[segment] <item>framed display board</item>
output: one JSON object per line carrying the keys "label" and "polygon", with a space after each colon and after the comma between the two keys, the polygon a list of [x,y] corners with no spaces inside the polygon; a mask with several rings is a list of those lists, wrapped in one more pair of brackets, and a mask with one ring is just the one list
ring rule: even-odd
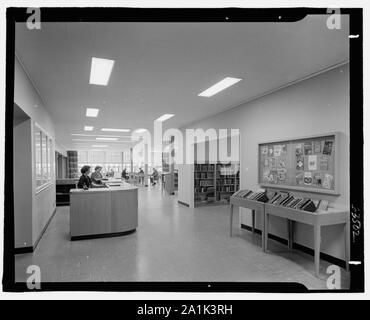
{"label": "framed display board", "polygon": [[304,191],[339,195],[338,184],[338,157],[339,131],[331,134],[319,135],[276,141],[260,143],[258,147],[259,176],[258,179],[260,186],[272,187],[282,189],[289,189],[299,191]]}

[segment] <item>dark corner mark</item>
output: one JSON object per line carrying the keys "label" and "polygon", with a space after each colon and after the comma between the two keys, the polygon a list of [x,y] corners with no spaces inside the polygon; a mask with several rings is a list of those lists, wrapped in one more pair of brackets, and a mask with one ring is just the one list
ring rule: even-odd
{"label": "dark corner mark", "polygon": [[8,172],[13,172],[13,114],[14,92],[14,74],[15,30],[14,17],[7,10],[6,21],[6,87],[5,85],[6,95],[5,124],[5,152],[6,156],[4,160],[4,164],[5,168],[4,173],[4,224],[3,228],[4,234],[3,275],[2,279],[3,291],[9,291],[14,287],[15,275],[15,266],[13,248],[14,250],[14,215],[13,192],[13,178],[12,174],[5,174]]}
{"label": "dark corner mark", "polygon": [[[363,147],[364,143],[363,130],[363,13],[363,9],[353,9],[350,18],[350,36],[353,36],[349,39],[350,71],[350,161],[350,194],[351,216],[351,261],[359,262],[359,264],[351,264],[351,290],[358,292],[364,292],[364,231],[363,227],[364,215],[364,199],[363,186],[364,182],[363,175]],[[355,229],[360,225],[360,230]]]}

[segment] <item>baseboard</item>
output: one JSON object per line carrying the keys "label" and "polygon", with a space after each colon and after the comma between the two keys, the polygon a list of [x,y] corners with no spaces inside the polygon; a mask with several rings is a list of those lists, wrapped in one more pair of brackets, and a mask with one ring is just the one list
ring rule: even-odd
{"label": "baseboard", "polygon": [[[322,252],[320,252],[320,259],[324,260],[330,263],[334,264],[343,268],[346,268],[346,262],[343,260]],[[313,249],[297,243],[293,242],[293,249],[296,249],[312,256],[314,256],[314,251]],[[268,238],[276,241],[281,243],[285,245],[288,245],[288,240],[275,235],[269,233]],[[247,230],[252,231],[252,227],[244,224],[241,224],[241,228]],[[255,233],[262,235],[260,234],[262,234],[261,230],[257,229],[255,229]]]}
{"label": "baseboard", "polygon": [[71,241],[83,240],[96,239],[102,238],[117,237],[124,236],[135,232],[136,230],[137,229],[134,229],[130,230],[122,232],[109,233],[93,235],[74,236],[71,236]]}
{"label": "baseboard", "polygon": [[178,203],[185,206],[190,207],[189,204],[183,202],[179,200],[178,199]]}
{"label": "baseboard", "polygon": [[56,207],[55,207],[53,212],[51,216],[48,220],[46,224],[41,232],[39,236],[35,242],[33,248],[33,252],[36,249],[43,235],[47,229],[50,223],[55,215],[56,211]]}
{"label": "baseboard", "polygon": [[32,253],[33,251],[33,247],[31,246],[26,246],[28,247],[24,247],[14,248],[14,254],[19,254]]}

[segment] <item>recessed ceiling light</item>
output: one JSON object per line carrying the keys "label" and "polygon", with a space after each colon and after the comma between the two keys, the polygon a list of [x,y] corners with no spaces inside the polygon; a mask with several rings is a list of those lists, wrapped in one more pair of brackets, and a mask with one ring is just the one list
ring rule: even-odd
{"label": "recessed ceiling light", "polygon": [[209,97],[229,87],[242,80],[243,79],[228,77],[227,77],[222,80],[204,91],[197,95],[200,96]]}
{"label": "recessed ceiling light", "polygon": [[139,128],[141,129],[136,129],[135,132],[138,133],[142,133],[147,131],[147,129],[143,128]]}
{"label": "recessed ceiling light", "polygon": [[92,131],[94,127],[92,126],[84,126],[84,130],[87,131]]}
{"label": "recessed ceiling light", "polygon": [[[72,139],[72,141],[78,141],[93,142],[97,142],[97,140],[104,141],[111,141],[113,143],[130,143],[134,142],[130,139],[124,140],[107,140],[111,138],[98,138],[94,139]],[[140,139],[136,139],[137,142]]]}
{"label": "recessed ceiling light", "polygon": [[128,135],[124,135],[126,136],[122,135],[123,136],[117,135],[106,135],[90,134],[79,134],[73,133],[70,135],[75,136],[81,136],[98,137],[107,137],[124,138],[129,138],[132,136]]}
{"label": "recessed ceiling light", "polygon": [[108,145],[92,145],[92,147],[108,147]]}
{"label": "recessed ceiling light", "polygon": [[112,132],[128,132],[131,130],[129,129],[123,129],[107,128],[102,128],[101,131]]}
{"label": "recessed ceiling light", "polygon": [[174,116],[174,114],[163,114],[162,116],[156,119],[156,121],[161,121],[161,122],[165,121]]}
{"label": "recessed ceiling light", "polygon": [[118,139],[116,138],[109,138],[105,137],[107,138],[97,137],[96,140],[103,141],[115,141]]}
{"label": "recessed ceiling light", "polygon": [[98,85],[102,85],[106,86],[108,83],[112,69],[114,64],[114,60],[104,59],[93,57],[91,63],[91,67],[90,78],[89,83],[92,84]]}
{"label": "recessed ceiling light", "polygon": [[99,109],[93,108],[86,108],[86,116],[89,117],[97,117],[99,112]]}

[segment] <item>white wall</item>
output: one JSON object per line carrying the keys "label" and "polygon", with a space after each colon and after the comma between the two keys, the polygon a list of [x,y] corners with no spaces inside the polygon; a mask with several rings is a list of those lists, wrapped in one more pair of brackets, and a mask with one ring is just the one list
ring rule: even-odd
{"label": "white wall", "polygon": [[[36,122],[53,139],[55,145],[55,139],[54,124],[41,99],[21,65],[17,58],[15,58],[14,89],[14,101],[31,119],[31,126],[28,133],[31,138],[32,144],[32,171],[30,172],[32,184],[28,185],[32,193],[32,202],[28,205],[27,209],[24,213],[25,216],[32,215],[32,221],[28,221],[27,223],[31,223],[27,228],[32,232],[32,244],[34,245],[38,238],[46,223],[53,213],[55,209],[55,202],[56,198],[55,187],[55,174],[53,175],[51,185],[36,194],[35,192],[36,184],[34,168],[35,158],[33,144],[34,146],[33,135],[33,128]],[[16,239],[16,243],[20,243],[21,239]],[[15,144],[20,143],[19,139],[13,143]],[[51,154],[55,154],[54,146]]]}
{"label": "white wall", "polygon": [[178,167],[178,201],[189,205],[189,207],[194,207],[194,184],[193,180],[194,174],[193,166],[188,164],[180,164],[176,167]]}
{"label": "white wall", "polygon": [[21,119],[21,121],[13,125],[13,154],[14,158],[13,165],[14,201],[15,246],[15,248],[29,247],[33,245],[32,236],[32,209],[32,190],[30,186],[33,186],[32,177],[32,154],[31,135],[29,134],[31,130],[31,119]]}
{"label": "white wall", "polygon": [[[241,133],[241,188],[258,189],[258,157],[257,148],[259,142],[291,138],[337,131],[341,132],[340,152],[339,177],[340,196],[327,196],[330,201],[349,206],[349,71],[348,64],[326,72],[240,106],[193,124],[186,128],[239,128]],[[321,251],[339,258],[344,259],[343,230],[341,226],[323,227],[322,234],[323,238]],[[310,226],[302,224],[296,224],[294,241],[309,247],[313,247],[313,231]],[[282,237],[286,237],[286,224],[280,219],[271,217],[270,232]],[[241,221],[246,224],[250,224],[250,217],[244,213]]]}

